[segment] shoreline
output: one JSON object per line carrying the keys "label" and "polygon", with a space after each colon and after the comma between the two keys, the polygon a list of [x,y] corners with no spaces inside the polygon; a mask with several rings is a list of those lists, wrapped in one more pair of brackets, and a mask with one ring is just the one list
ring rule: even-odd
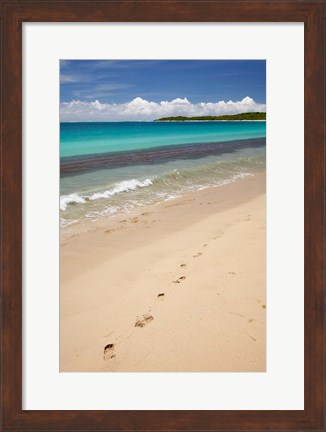
{"label": "shoreline", "polygon": [[[143,213],[154,212],[154,213],[159,211],[166,207],[182,205],[182,201],[193,201],[200,194],[216,194],[221,188],[224,193],[224,188],[227,188],[234,184],[240,184],[249,180],[257,176],[265,176],[265,171],[259,170],[254,173],[251,173],[247,176],[233,180],[230,180],[228,183],[204,187],[198,190],[185,192],[180,196],[174,198],[161,201],[152,204],[136,206],[127,212],[119,213],[115,213],[96,219],[81,219],[76,222],[60,227],[60,241],[69,238],[77,236],[82,233],[91,232],[109,228],[114,230],[118,227],[120,219],[127,221],[143,215]],[[225,200],[220,210],[225,209],[236,204],[229,200]],[[238,196],[238,203],[244,202],[247,196]],[[206,209],[205,214],[211,214],[210,209]]]}
{"label": "shoreline", "polygon": [[266,288],[265,283],[266,233],[265,172],[261,172],[225,185],[191,192],[179,198],[150,206],[135,208],[130,214],[114,215],[95,222],[69,226],[60,231],[60,371],[199,371],[264,371],[266,352]]}
{"label": "shoreline", "polygon": [[[111,223],[115,223],[120,219],[127,219],[133,217],[148,211],[154,212],[162,206],[163,207],[167,204],[173,202],[177,203],[185,199],[191,199],[201,193],[203,192],[212,193],[217,189],[224,188],[236,183],[248,180],[253,177],[261,175],[265,175],[265,170],[260,169],[243,177],[229,180],[225,183],[207,186],[202,186],[199,190],[183,192],[182,195],[178,196],[151,204],[134,206],[129,212],[114,213],[95,219],[80,219],[66,225],[60,226],[60,239],[74,235],[78,235],[79,232],[92,231],[96,230],[98,228],[106,228],[107,226],[111,226]],[[240,201],[241,197],[239,197]]]}

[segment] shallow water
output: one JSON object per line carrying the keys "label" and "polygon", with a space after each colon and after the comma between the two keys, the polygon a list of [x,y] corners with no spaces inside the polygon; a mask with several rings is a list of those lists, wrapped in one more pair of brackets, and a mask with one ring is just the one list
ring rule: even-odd
{"label": "shallow water", "polygon": [[265,122],[232,122],[158,123],[137,122],[133,123],[76,123],[61,125],[61,160],[60,207],[61,227],[79,221],[102,218],[117,213],[126,213],[135,207],[153,204],[180,196],[187,192],[217,185],[222,185],[253,174],[265,167],[265,141],[266,127]]}

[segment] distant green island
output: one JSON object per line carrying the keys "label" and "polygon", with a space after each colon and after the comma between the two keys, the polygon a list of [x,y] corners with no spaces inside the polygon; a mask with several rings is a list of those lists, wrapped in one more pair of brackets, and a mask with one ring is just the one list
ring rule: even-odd
{"label": "distant green island", "polygon": [[258,120],[266,120],[266,112],[251,112],[249,113],[244,113],[232,115],[212,116],[184,117],[186,116],[165,117],[153,120],[157,122],[172,121],[226,121],[247,120],[251,121]]}

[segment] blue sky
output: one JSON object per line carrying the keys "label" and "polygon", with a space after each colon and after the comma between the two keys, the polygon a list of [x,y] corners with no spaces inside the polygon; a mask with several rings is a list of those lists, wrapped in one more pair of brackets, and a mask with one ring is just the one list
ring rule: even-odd
{"label": "blue sky", "polygon": [[104,103],[124,103],[138,97],[156,102],[178,98],[186,98],[194,103],[216,100],[240,100],[247,96],[260,103],[266,103],[266,70],[265,61],[246,60],[240,61],[225,61],[221,60],[203,61],[199,60],[179,61],[168,60],[158,61],[145,61],[131,60],[115,61],[73,60],[71,61],[61,61],[61,102],[67,102],[76,99],[83,101],[98,100]]}
{"label": "blue sky", "polygon": [[[266,100],[266,65],[265,60],[127,60],[60,60],[60,83],[61,117],[62,121],[108,121],[131,120],[150,120],[162,114],[181,115],[210,115],[255,111],[264,111]],[[201,103],[208,104],[203,107]]]}

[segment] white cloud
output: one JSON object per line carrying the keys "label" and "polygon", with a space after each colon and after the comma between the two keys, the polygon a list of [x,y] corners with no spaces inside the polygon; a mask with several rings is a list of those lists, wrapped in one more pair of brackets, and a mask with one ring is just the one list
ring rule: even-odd
{"label": "white cloud", "polygon": [[266,111],[266,105],[257,103],[251,98],[247,96],[240,101],[223,101],[193,104],[186,98],[182,99],[178,98],[171,101],[151,102],[138,97],[129,102],[120,104],[111,103],[113,104],[102,103],[97,100],[90,102],[86,102],[78,100],[74,100],[70,102],[65,102],[60,105],[60,121],[150,121],[161,117],[176,116],[199,116],[214,115],[233,114],[249,112],[262,112]]}
{"label": "white cloud", "polygon": [[61,74],[60,77],[60,83],[63,84],[79,82],[80,81],[80,77],[72,74]]}

